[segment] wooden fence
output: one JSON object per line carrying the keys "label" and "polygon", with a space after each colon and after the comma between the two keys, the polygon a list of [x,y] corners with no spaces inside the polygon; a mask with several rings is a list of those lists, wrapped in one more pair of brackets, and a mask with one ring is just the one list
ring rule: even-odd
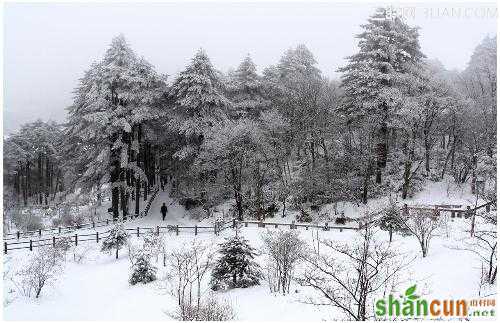
{"label": "wooden fence", "polygon": [[410,210],[419,210],[430,211],[434,212],[434,216],[439,216],[443,212],[448,212],[451,214],[451,218],[459,218],[463,217],[468,218],[474,214],[479,210],[484,208],[486,212],[490,212],[492,205],[496,205],[496,201],[491,201],[475,207],[467,206],[464,210],[462,205],[443,205],[421,206],[409,206],[406,204],[403,205],[402,210],[403,214],[408,214]]}
{"label": "wooden fence", "polygon": [[[158,234],[168,232],[178,235],[182,231],[193,233],[195,236],[201,233],[213,233],[217,235],[222,231],[229,228],[236,228],[237,224],[245,227],[254,226],[261,228],[271,227],[275,228],[284,227],[292,229],[302,228],[306,230],[313,229],[317,229],[326,231],[335,230],[358,230],[363,228],[367,224],[378,220],[375,218],[368,219],[358,219],[356,226],[330,225],[327,221],[325,224],[303,223],[295,223],[295,221],[289,223],[254,221],[241,221],[234,219],[224,222],[215,222],[213,226],[187,226],[171,225],[151,227],[146,227],[126,228],[125,230],[138,237],[152,231]],[[50,237],[42,238],[42,232],[53,230],[55,228],[28,232],[17,232],[14,237],[4,238],[4,254],[11,250],[24,249],[28,249],[31,251],[36,247],[52,245],[56,245],[57,241],[63,239],[71,238],[72,244],[77,245],[82,242],[91,241],[99,242],[99,241],[108,237],[110,230],[99,232],[98,231],[85,234],[63,235],[74,231],[67,231],[65,232],[61,229],[81,229],[85,227],[73,227],[57,228],[58,236],[53,235]],[[442,210],[450,212],[452,217],[470,216],[480,209],[485,208],[489,213],[491,206],[497,202],[492,201],[473,208],[467,206],[466,210],[437,205],[433,207],[420,207],[404,205],[402,209],[403,212],[409,212],[409,210],[431,210],[438,216]],[[108,225],[113,222],[109,220],[91,223],[91,228],[94,229]],[[28,233],[38,235],[38,239],[34,239],[33,235],[23,236]],[[147,211],[152,203],[148,203]],[[21,241],[21,235],[26,240]],[[145,216],[146,212],[140,216]],[[154,194],[158,193],[157,189]]]}
{"label": "wooden fence", "polygon": [[[73,245],[78,246],[79,243],[91,241],[98,243],[102,240],[108,237],[111,230],[93,232],[92,233],[82,234],[75,233],[74,235],[69,235],[53,236],[45,238],[33,239],[29,239],[21,241],[13,241],[15,242],[4,241],[4,254],[8,254],[8,251],[22,249],[28,249],[32,252],[35,247],[51,246],[55,246],[58,241],[65,240]],[[174,233],[178,236],[181,231],[193,233],[195,236],[202,233],[211,233],[218,235],[225,229],[233,227],[233,221],[228,221],[226,222],[217,222],[212,226],[197,226],[199,225],[189,226],[171,225],[151,227],[143,227],[129,228],[123,229],[131,236],[135,236],[139,237],[146,234],[153,232],[159,235],[161,233]]]}
{"label": "wooden fence", "polygon": [[22,238],[32,238],[36,236],[40,237],[43,235],[52,235],[57,234],[59,235],[73,232],[77,230],[86,229],[94,229],[108,226],[111,224],[119,222],[123,223],[147,216],[150,209],[152,203],[159,191],[159,187],[156,187],[153,193],[149,199],[144,210],[140,212],[138,216],[131,214],[128,218],[122,219],[109,219],[96,221],[92,221],[87,223],[77,224],[73,226],[53,227],[44,229],[40,229],[32,231],[25,231],[23,232],[19,231],[12,233],[4,233],[3,241],[19,240]]}

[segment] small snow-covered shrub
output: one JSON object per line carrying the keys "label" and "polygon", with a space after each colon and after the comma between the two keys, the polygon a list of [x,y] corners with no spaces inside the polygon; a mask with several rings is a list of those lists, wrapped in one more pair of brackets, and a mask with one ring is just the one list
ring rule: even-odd
{"label": "small snow-covered shrub", "polygon": [[279,208],[276,203],[273,202],[269,204],[266,209],[266,216],[269,217],[274,217],[279,210]]}
{"label": "small snow-covered shrub", "polygon": [[262,275],[259,265],[253,260],[256,255],[255,250],[250,246],[247,240],[240,236],[236,236],[227,240],[220,244],[219,252],[221,256],[216,262],[213,271],[212,269],[211,288],[217,290],[231,288],[245,288],[260,284],[260,280]]}
{"label": "small snow-covered shrub", "polygon": [[235,314],[232,304],[225,300],[218,300],[215,294],[209,294],[198,304],[191,303],[187,304],[180,304],[176,312],[172,317],[177,320],[182,321],[225,321],[234,320]]}
{"label": "small snow-covered shrub", "polygon": [[64,255],[59,249],[51,247],[41,247],[34,252],[25,267],[18,271],[13,282],[22,296],[38,298],[40,295],[43,288],[48,284],[52,283],[57,280],[57,275],[61,272]]}
{"label": "small snow-covered shrub", "polygon": [[313,219],[310,213],[301,208],[299,213],[297,214],[296,219],[299,222],[304,222],[309,223],[313,221]]}
{"label": "small snow-covered shrub", "polygon": [[30,216],[27,221],[26,224],[26,231],[37,231],[44,228],[44,226],[40,217],[36,216]]}
{"label": "small snow-covered shrub", "polygon": [[140,253],[142,254],[138,255],[132,267],[132,273],[129,281],[132,286],[138,283],[142,283],[145,284],[156,280],[156,274],[157,268],[150,263],[149,255],[145,253]]}
{"label": "small snow-covered shrub", "polygon": [[55,247],[60,250],[66,253],[71,248],[73,244],[73,241],[72,237],[61,237],[56,239]]}
{"label": "small snow-covered shrub", "polygon": [[101,249],[102,252],[106,252],[110,254],[112,250],[116,250],[116,259],[118,259],[119,250],[127,244],[128,236],[127,232],[126,232],[121,223],[117,223],[110,231],[108,236],[104,240]]}
{"label": "small snow-covered shrub", "polygon": [[199,207],[196,207],[189,209],[188,214],[189,212],[190,219],[197,221],[200,221],[206,218],[207,218],[207,213],[203,208]]}
{"label": "small snow-covered shrub", "polygon": [[340,216],[342,217],[336,217],[335,220],[335,224],[338,225],[344,225],[346,224],[346,220],[347,220],[345,216]]}
{"label": "small snow-covered shrub", "polygon": [[384,207],[383,211],[382,216],[379,220],[379,225],[382,230],[389,232],[389,241],[392,241],[392,236],[393,232],[397,232],[404,236],[407,236],[411,234],[407,228],[402,221],[400,209],[399,205],[395,201],[391,201]]}
{"label": "small snow-covered shrub", "polygon": [[27,213],[20,211],[13,213],[12,219],[15,225],[19,231],[37,231],[44,228],[44,226],[40,217],[33,214],[33,210],[29,209]]}
{"label": "small snow-covered shrub", "polygon": [[440,182],[442,180],[441,175],[438,169],[433,169],[430,171],[429,178],[430,180],[434,182]]}

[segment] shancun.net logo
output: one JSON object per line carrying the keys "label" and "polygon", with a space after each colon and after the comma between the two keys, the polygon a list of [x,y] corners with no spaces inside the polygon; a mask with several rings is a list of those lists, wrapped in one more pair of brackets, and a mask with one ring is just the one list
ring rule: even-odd
{"label": "shancun.net logo", "polygon": [[460,299],[459,300],[449,299],[441,300],[437,299],[427,300],[416,294],[416,284],[406,290],[404,294],[396,297],[391,294],[387,299],[380,299],[375,302],[375,312],[378,317],[411,317],[415,318],[434,317],[495,317],[495,299],[474,299],[470,300]]}

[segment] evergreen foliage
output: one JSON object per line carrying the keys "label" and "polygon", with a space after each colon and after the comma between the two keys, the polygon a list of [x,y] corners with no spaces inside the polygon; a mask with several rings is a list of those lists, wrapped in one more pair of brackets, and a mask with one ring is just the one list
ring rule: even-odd
{"label": "evergreen foliage", "polygon": [[211,285],[213,290],[217,290],[233,288],[245,288],[260,284],[260,280],[262,275],[259,265],[254,260],[256,254],[254,249],[249,244],[247,240],[238,235],[234,237],[227,239],[224,243],[220,244],[219,252],[220,256],[216,263],[212,273]]}

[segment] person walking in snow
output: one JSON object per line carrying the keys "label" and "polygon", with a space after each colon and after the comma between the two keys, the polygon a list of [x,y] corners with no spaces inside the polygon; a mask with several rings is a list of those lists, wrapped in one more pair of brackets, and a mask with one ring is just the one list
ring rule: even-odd
{"label": "person walking in snow", "polygon": [[168,211],[167,207],[164,202],[161,208],[162,220],[163,221],[165,221],[165,218]]}

